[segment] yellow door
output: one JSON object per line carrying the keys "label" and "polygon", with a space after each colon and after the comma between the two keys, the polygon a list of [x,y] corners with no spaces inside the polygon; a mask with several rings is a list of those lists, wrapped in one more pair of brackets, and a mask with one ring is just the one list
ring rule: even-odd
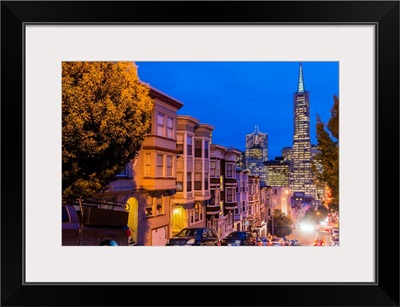
{"label": "yellow door", "polygon": [[131,236],[134,241],[137,242],[138,222],[138,202],[136,198],[132,197],[128,199],[126,209],[129,213],[128,221],[128,225],[131,231]]}

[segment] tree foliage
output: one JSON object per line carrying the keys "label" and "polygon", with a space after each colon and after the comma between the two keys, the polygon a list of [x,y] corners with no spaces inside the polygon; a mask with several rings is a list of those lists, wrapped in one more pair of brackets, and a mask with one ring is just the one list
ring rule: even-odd
{"label": "tree foliage", "polygon": [[[319,182],[327,185],[330,190],[332,200],[332,204],[338,204],[339,198],[339,98],[334,95],[334,103],[331,109],[331,117],[327,124],[323,123],[319,115],[317,117],[316,131],[318,144],[317,147],[319,151],[315,158],[312,168]],[[318,162],[323,168],[319,171],[316,165]]]}
{"label": "tree foliage", "polygon": [[280,237],[286,236],[291,234],[292,232],[292,226],[293,222],[292,219],[285,215],[281,213],[277,213],[273,215],[273,222],[271,217],[270,219],[269,219],[267,227],[268,227],[268,232],[277,236]]}
{"label": "tree foliage", "polygon": [[304,217],[303,216],[302,222],[317,225],[321,222],[327,218],[329,211],[324,206],[320,206],[319,205],[318,210],[311,208],[306,211]]}
{"label": "tree foliage", "polygon": [[145,135],[150,125],[150,119],[153,102],[149,95],[149,87],[139,81],[135,63],[131,62],[63,62],[62,67],[62,188],[63,198],[72,198],[87,197],[104,188],[121,172],[129,161],[136,156],[141,148]]}

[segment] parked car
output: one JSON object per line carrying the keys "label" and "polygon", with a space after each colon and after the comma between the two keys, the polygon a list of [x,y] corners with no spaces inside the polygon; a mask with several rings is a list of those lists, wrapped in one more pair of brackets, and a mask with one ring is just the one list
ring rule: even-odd
{"label": "parked car", "polygon": [[206,228],[185,228],[183,229],[173,237],[167,240],[166,246],[219,246],[219,239],[218,235],[214,229],[210,228]]}
{"label": "parked car", "polygon": [[262,242],[262,246],[272,246],[272,241],[266,237],[259,237],[259,238]]}
{"label": "parked car", "polygon": [[335,238],[331,240],[330,245],[333,246],[339,246],[339,239],[337,238]]}
{"label": "parked car", "polygon": [[282,238],[276,237],[274,238],[272,238],[272,246],[284,246],[285,243],[284,242]]}
{"label": "parked car", "polygon": [[82,204],[82,212],[80,206],[66,203],[62,205],[62,246],[74,246],[78,245],[91,246],[128,246],[131,234],[129,227],[127,226],[128,220],[128,212],[125,211],[99,208],[94,205]]}
{"label": "parked car", "polygon": [[339,228],[337,227],[333,227],[331,230],[331,234],[333,235],[337,234],[338,236],[339,232]]}
{"label": "parked car", "polygon": [[290,245],[293,246],[300,246],[300,241],[297,239],[291,239],[292,244]]}
{"label": "parked car", "polygon": [[228,236],[221,240],[221,246],[257,246],[256,239],[251,232],[245,231],[232,231]]}
{"label": "parked car", "polygon": [[285,236],[283,237],[282,238],[284,242],[284,246],[291,246],[292,244],[290,240],[286,237]]}
{"label": "parked car", "polygon": [[261,239],[259,239],[261,238],[257,236],[255,237],[256,243],[256,245],[259,246],[263,246],[263,243]]}

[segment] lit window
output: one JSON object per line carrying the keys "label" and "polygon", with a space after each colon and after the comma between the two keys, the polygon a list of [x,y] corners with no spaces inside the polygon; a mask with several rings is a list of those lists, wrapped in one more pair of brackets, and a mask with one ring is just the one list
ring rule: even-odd
{"label": "lit window", "polygon": [[163,197],[157,197],[156,200],[156,211],[157,215],[159,215],[163,214]]}
{"label": "lit window", "polygon": [[152,198],[151,196],[147,196],[146,199],[146,216],[152,216],[153,214],[153,207]]}

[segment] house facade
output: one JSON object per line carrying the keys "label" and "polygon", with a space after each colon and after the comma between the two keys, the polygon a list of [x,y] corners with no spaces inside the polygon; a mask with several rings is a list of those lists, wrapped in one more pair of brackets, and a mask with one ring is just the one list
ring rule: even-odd
{"label": "house facade", "polygon": [[136,158],[128,163],[124,172],[118,175],[115,181],[111,183],[104,192],[99,193],[96,197],[106,200],[126,204],[126,209],[129,213],[128,225],[131,230],[132,239],[140,245],[165,245],[171,231],[171,215],[170,208],[173,203],[176,190],[176,170],[177,156],[176,152],[177,122],[177,112],[184,104],[156,89],[151,88],[150,95],[154,101],[154,105],[151,115],[151,127],[146,135],[141,149]]}

